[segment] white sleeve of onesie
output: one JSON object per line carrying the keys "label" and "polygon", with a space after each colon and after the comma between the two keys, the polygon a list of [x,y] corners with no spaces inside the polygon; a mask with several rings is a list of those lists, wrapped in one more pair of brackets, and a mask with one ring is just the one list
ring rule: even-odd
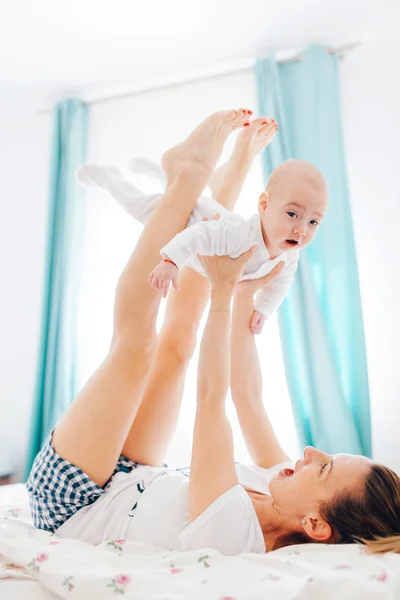
{"label": "white sleeve of onesie", "polygon": [[281,273],[275,278],[272,284],[257,293],[255,300],[255,309],[263,314],[266,319],[267,319],[279,308],[287,294],[293,282],[295,273],[297,269],[299,257],[298,254],[288,261]]}
{"label": "white sleeve of onesie", "polygon": [[216,221],[199,222],[189,227],[178,234],[165,246],[160,251],[162,257],[166,257],[170,259],[177,265],[180,270],[188,260],[197,256],[197,254],[206,256],[219,255],[217,256],[229,255],[235,257],[239,255],[251,247],[252,243],[242,232],[247,230],[243,226],[242,219],[226,218]]}

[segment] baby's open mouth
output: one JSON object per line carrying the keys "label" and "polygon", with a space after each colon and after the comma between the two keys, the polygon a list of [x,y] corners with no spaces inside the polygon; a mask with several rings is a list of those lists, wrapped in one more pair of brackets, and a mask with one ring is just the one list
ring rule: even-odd
{"label": "baby's open mouth", "polygon": [[285,241],[287,242],[286,243],[290,245],[294,246],[298,245],[298,241],[297,241],[293,239],[289,239]]}

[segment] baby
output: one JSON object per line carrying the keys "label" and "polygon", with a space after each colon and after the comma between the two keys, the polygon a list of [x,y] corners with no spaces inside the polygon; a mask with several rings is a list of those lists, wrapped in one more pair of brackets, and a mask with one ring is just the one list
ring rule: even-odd
{"label": "baby", "polygon": [[[171,284],[178,290],[178,272],[185,264],[205,275],[197,255],[227,255],[236,258],[251,247],[256,248],[243,273],[242,280],[264,277],[280,262],[284,262],[284,267],[270,285],[256,294],[255,311],[251,323],[252,333],[259,333],[262,329],[266,319],[280,306],[293,281],[299,258],[299,251],[309,245],[313,239],[328,207],[328,189],[322,174],[311,164],[302,160],[292,159],[284,162],[273,171],[259,199],[258,213],[247,219],[229,211],[213,199],[201,195],[185,229],[160,250],[162,259],[149,276],[149,282],[151,286],[162,291],[165,298]],[[124,179],[116,168],[84,165],[77,171],[77,180],[79,184],[98,186],[108,190],[131,216],[142,223],[146,222],[160,198],[161,194],[146,196],[135,186]],[[131,170],[156,177],[165,185],[165,177],[163,171],[145,159],[134,159],[131,163]]]}

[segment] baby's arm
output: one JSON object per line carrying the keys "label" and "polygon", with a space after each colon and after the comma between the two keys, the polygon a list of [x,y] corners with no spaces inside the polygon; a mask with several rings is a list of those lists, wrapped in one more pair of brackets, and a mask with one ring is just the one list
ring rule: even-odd
{"label": "baby's arm", "polygon": [[242,228],[241,220],[225,219],[200,222],[187,228],[172,239],[160,252],[163,259],[155,268],[149,278],[149,282],[152,287],[163,290],[163,296],[166,297],[171,281],[176,290],[178,272],[188,260],[199,255],[211,256],[216,255],[220,256],[241,253],[251,247],[251,243],[243,249],[243,235],[241,244],[240,232]]}
{"label": "baby's arm", "polygon": [[251,332],[258,335],[262,330],[266,320],[279,308],[287,294],[293,282],[298,263],[298,259],[293,259],[284,267],[282,271],[274,280],[271,285],[259,291],[256,296],[255,305],[255,309],[250,324]]}

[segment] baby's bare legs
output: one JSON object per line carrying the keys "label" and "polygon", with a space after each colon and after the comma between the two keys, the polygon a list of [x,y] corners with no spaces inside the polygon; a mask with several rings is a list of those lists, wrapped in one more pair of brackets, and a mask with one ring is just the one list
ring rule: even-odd
{"label": "baby's bare legs", "polygon": [[89,380],[55,429],[53,441],[56,450],[63,458],[80,467],[101,487],[112,474],[140,403],[154,356],[156,341],[155,325],[161,294],[150,287],[147,280],[150,272],[159,261],[160,248],[185,227],[190,214],[216,163],[224,143],[230,132],[244,124],[245,116],[242,110],[214,114],[207,119],[181,144],[165,153],[163,164],[168,180],[166,192],[150,218],[121,277],[116,290],[113,342],[108,356]]}
{"label": "baby's bare legs", "polygon": [[[209,298],[209,282],[203,276],[189,268],[184,268],[179,275],[179,292],[171,289],[168,298],[165,320],[158,341],[156,356],[140,406],[125,443],[122,453],[132,460],[153,465],[162,465],[165,460],[165,455],[175,430],[180,410],[184,387],[186,371],[195,347],[198,327]],[[272,122],[267,126],[263,125],[266,119],[262,117],[240,132],[232,157],[221,169],[219,186],[215,186],[214,199],[230,210],[234,208],[246,175],[255,157],[272,140],[277,128]]]}
{"label": "baby's bare legs", "polygon": [[277,131],[278,127],[273,119],[269,117],[260,117],[251,121],[249,126],[239,132],[234,149],[231,156],[227,162],[215,170],[211,177],[208,185],[212,192],[213,198],[231,210],[232,210],[239,196],[245,180],[248,173],[256,156],[270,144]]}

